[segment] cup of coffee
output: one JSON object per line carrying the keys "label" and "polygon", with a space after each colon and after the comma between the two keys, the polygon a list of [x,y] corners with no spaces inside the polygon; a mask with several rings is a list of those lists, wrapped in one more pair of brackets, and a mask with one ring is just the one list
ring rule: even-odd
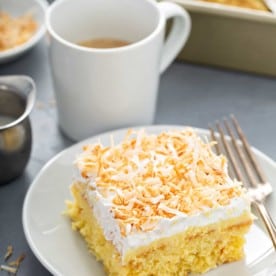
{"label": "cup of coffee", "polygon": [[[46,17],[46,23],[50,37],[49,55],[57,104],[60,128],[70,139],[79,140],[101,132],[117,128],[153,124],[160,74],[165,71],[184,45],[189,35],[191,27],[190,17],[184,9],[173,3],[167,2],[158,3],[152,0],[56,0],[48,9]],[[172,19],[172,25],[165,39],[166,23],[167,19]]]}

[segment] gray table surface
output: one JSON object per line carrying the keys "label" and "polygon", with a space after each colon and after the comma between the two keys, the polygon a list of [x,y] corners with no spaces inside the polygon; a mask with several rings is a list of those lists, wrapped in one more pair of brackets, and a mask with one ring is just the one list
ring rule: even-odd
{"label": "gray table surface", "polygon": [[[251,143],[272,158],[276,160],[276,126],[275,122],[276,116],[276,79],[262,76],[205,67],[176,62],[162,75],[160,85],[155,124],[180,124],[206,128],[208,124],[223,116],[233,113],[238,117]],[[46,43],[43,39],[36,47],[16,61],[8,64],[0,65],[0,75],[17,74],[26,74],[33,78],[37,86],[37,101],[31,116],[34,140],[31,158],[24,174],[16,180],[0,188],[0,261],[8,244],[12,244],[15,250],[14,255],[24,252],[28,255],[20,268],[18,275],[50,275],[37,260],[28,246],[23,232],[21,216],[24,197],[32,181],[41,168],[54,156],[59,152],[73,143],[62,135],[58,128],[57,121],[56,109],[48,61],[48,56]],[[3,271],[0,275],[6,275]],[[276,214],[274,209],[273,217]]]}

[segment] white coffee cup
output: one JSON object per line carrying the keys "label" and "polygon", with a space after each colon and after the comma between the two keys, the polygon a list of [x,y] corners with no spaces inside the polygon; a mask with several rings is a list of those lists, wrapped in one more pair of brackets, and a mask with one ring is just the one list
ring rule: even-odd
{"label": "white coffee cup", "polygon": [[[56,0],[48,9],[46,20],[47,27],[50,34],[50,60],[57,104],[60,127],[67,136],[74,140],[79,140],[101,132],[121,127],[153,124],[160,74],[166,69],[184,45],[188,37],[191,28],[190,17],[184,9],[172,3],[167,2],[157,3],[152,0]],[[76,43],[93,38],[112,38],[130,41],[129,45],[117,48],[99,49],[80,46]],[[166,21],[170,18],[174,19],[170,32],[164,41]]]}

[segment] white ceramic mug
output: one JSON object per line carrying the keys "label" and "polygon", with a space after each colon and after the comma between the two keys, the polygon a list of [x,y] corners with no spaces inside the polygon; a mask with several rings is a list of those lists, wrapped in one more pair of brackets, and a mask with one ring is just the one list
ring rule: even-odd
{"label": "white ceramic mug", "polygon": [[[49,7],[46,18],[47,26],[50,36],[50,60],[57,103],[60,127],[67,136],[74,140],[79,140],[101,132],[121,127],[152,124],[154,119],[160,72],[161,74],[173,60],[185,43],[189,35],[191,27],[190,18],[186,11],[175,4],[167,2],[158,3],[152,0],[57,0]],[[112,38],[131,41],[129,45],[117,48],[99,49],[84,47],[75,44],[81,41],[88,40],[93,38]],[[166,21],[173,17],[172,29],[164,41]]]}

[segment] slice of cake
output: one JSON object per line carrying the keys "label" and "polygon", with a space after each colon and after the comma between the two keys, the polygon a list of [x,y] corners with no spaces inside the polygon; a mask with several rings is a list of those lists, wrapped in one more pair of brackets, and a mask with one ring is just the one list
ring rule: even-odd
{"label": "slice of cake", "polygon": [[78,174],[71,188],[74,200],[68,203],[68,214],[72,221],[73,229],[79,231],[86,241],[91,252],[103,263],[108,275],[146,275],[187,275],[191,272],[202,273],[221,264],[239,260],[244,256],[243,248],[245,241],[244,237],[252,223],[252,216],[250,212],[250,205],[239,182],[230,179],[227,172],[227,162],[224,156],[214,154],[211,148],[212,144],[203,142],[191,128],[180,131],[170,131],[155,135],[146,134],[143,130],[136,132],[130,130],[122,142],[116,145],[111,141],[110,146],[104,146],[100,143],[85,146],[75,162]]}

